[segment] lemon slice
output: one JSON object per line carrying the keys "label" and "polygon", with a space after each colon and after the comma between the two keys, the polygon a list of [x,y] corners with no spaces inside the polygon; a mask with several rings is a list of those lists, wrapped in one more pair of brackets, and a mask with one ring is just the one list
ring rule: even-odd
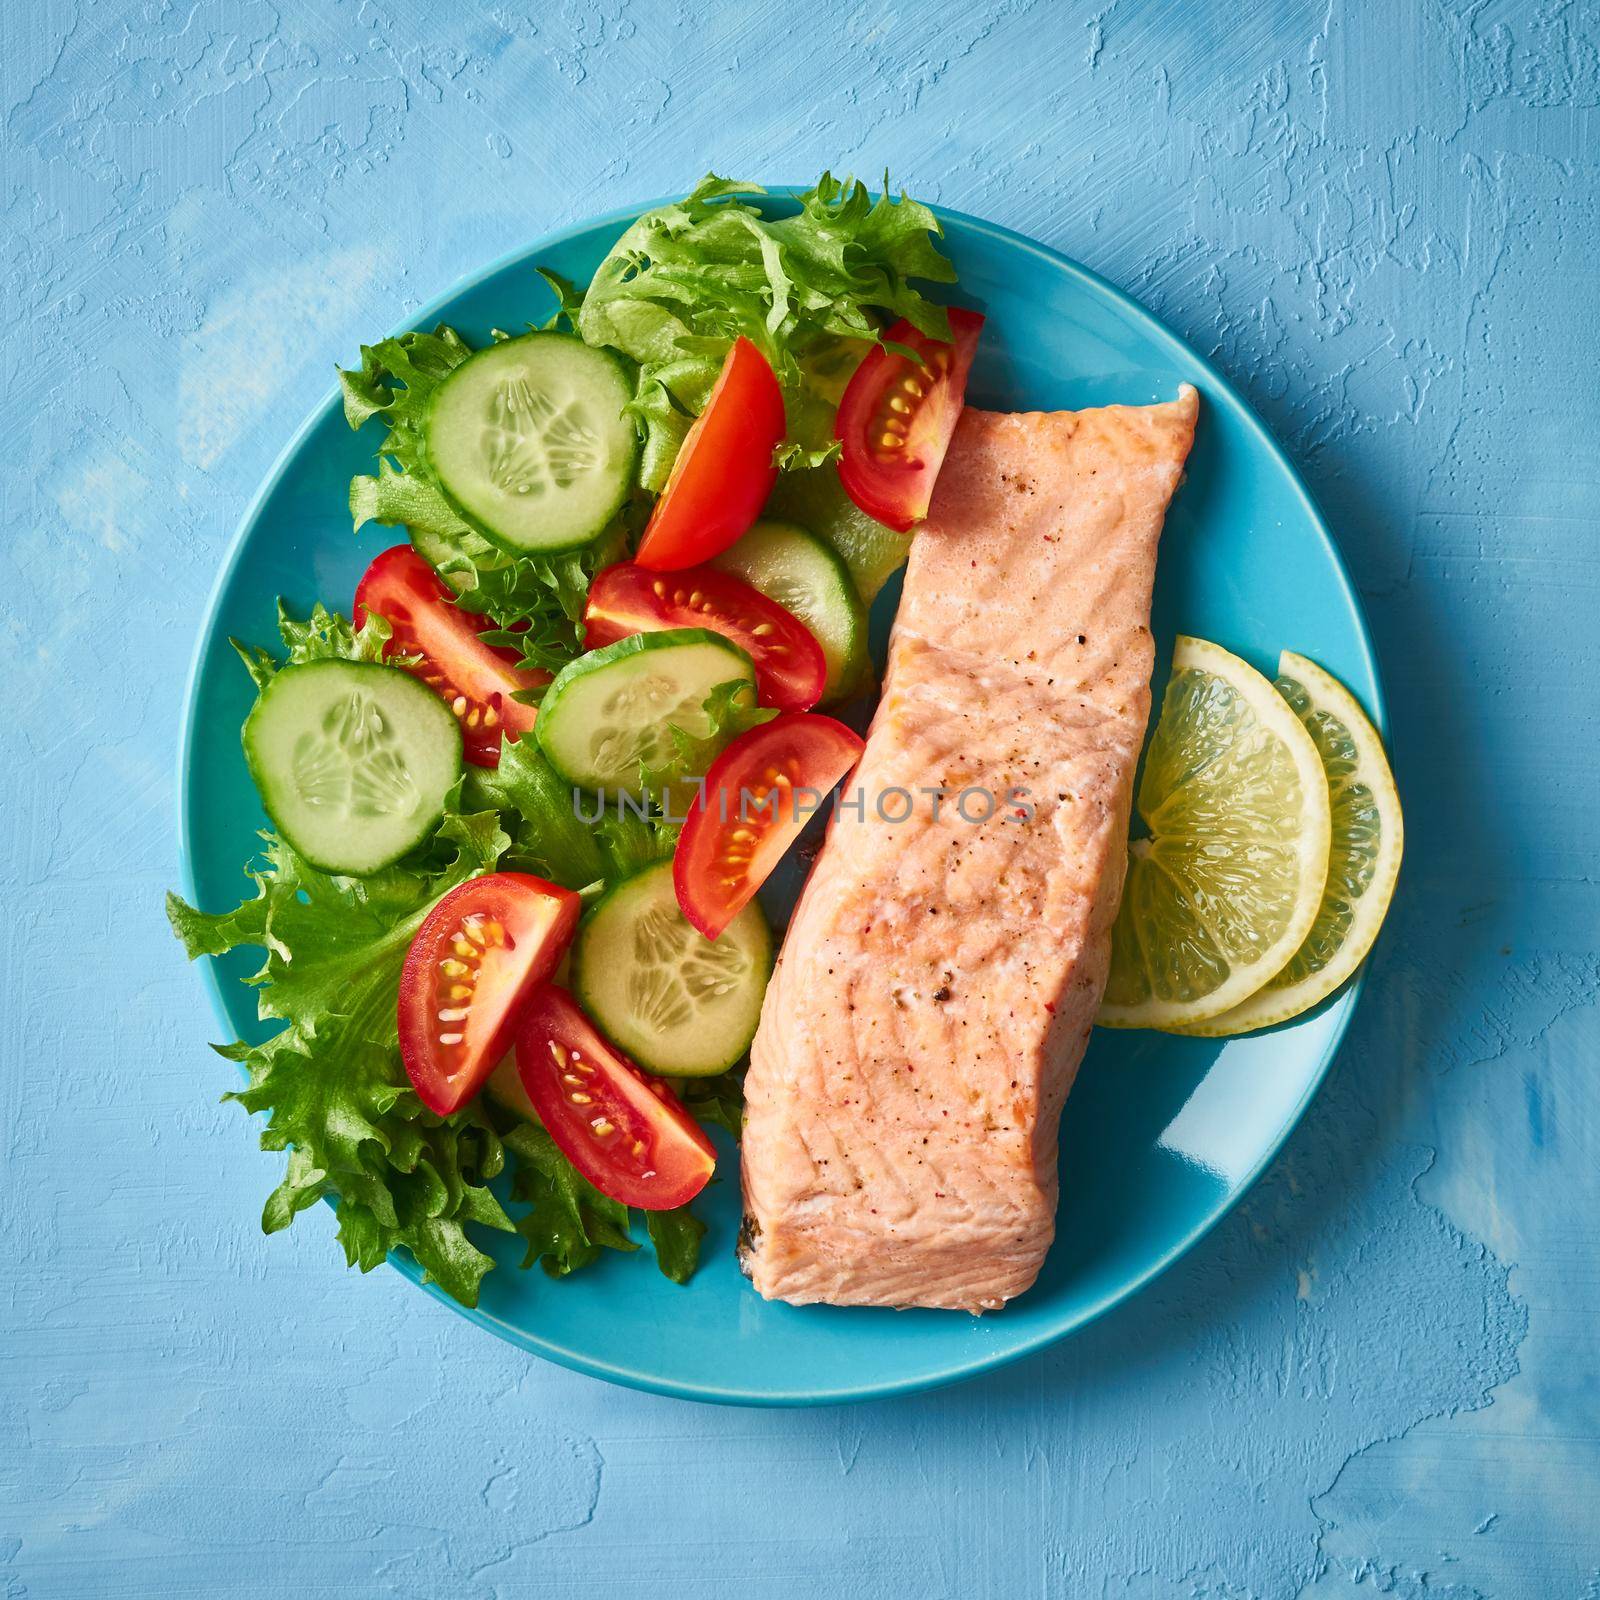
{"label": "lemon slice", "polygon": [[1328,878],[1319,911],[1303,944],[1274,978],[1234,1009],[1182,1030],[1212,1036],[1237,1034],[1285,1021],[1312,1007],[1342,985],[1368,953],[1392,900],[1403,848],[1403,821],[1399,797],[1379,736],[1348,689],[1312,661],[1289,651],[1280,656],[1276,686],[1315,740],[1331,791],[1332,837]]}
{"label": "lemon slice", "polygon": [[1278,973],[1302,945],[1322,904],[1330,853],[1330,795],[1320,756],[1311,735],[1273,684],[1239,658],[1207,641],[1179,636],[1157,727],[1145,757],[1137,807],[1151,836],[1132,841],[1121,909],[1113,934],[1110,974],[1098,1022],[1108,1027],[1177,1030],[1232,1010]]}

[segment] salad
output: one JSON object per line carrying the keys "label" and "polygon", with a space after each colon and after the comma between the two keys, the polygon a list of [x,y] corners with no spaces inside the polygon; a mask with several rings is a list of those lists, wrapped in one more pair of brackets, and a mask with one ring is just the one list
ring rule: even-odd
{"label": "salad", "polygon": [[694,1271],[704,1227],[691,1208],[718,1163],[708,1126],[740,1132],[741,1072],[773,964],[773,937],[754,894],[805,825],[796,792],[827,793],[855,764],[861,738],[824,712],[871,690],[866,613],[924,514],[957,417],[983,318],[929,299],[925,287],[954,281],[927,207],[824,176],[789,215],[768,216],[756,186],[714,178],[629,226],[584,290],[543,272],[555,313],[476,348],[449,325],[380,340],[340,377],[349,425],[373,433],[375,464],[349,486],[353,523],[403,529],[404,539],[374,557],[355,591],[297,618],[281,605],[277,645],[233,641],[259,693],[242,729],[245,756],[272,826],[249,873],[255,895],[220,915],[168,898],[172,926],[192,957],[259,946],[259,1014],[281,1026],[263,1043],[219,1046],[248,1076],[231,1098],[265,1118],[260,1141],[287,1158],[262,1226],[277,1232],[320,1198],[333,1201],[346,1260],[366,1272],[399,1248],[456,1300],[474,1305],[489,1269],[483,1230],[521,1233],[527,1256],[557,1278],[640,1244],[637,1210],[661,1272],[681,1283]]}

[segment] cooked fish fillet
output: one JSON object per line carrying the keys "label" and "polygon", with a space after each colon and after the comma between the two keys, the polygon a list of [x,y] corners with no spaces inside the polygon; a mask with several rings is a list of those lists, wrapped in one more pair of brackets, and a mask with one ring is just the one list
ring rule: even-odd
{"label": "cooked fish fillet", "polygon": [[[1173,403],[1015,416],[967,409],[956,430],[927,522],[914,539],[881,702],[850,795],[862,794],[866,817],[840,811],[795,913],[763,1009],[746,1084],[741,1262],[761,1295],[790,1302],[995,1309],[1032,1285],[1054,1235],[1059,1117],[1100,1003],[1121,887],[1133,775],[1149,711],[1150,603],[1159,531],[1193,439],[1199,397],[1186,385]],[[1026,790],[983,822],[984,795],[1005,796]]]}

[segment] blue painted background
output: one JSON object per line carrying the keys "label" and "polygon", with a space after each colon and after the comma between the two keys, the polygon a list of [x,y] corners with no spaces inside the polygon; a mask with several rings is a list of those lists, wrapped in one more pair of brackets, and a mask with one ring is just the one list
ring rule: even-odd
{"label": "blue painted background", "polygon": [[[0,801],[0,1579],[8,1600],[213,1596],[486,1597],[641,1594],[1286,1600],[1302,1594],[1557,1600],[1600,1597],[1599,647],[1600,12],[1590,0],[1266,0],[1255,5],[979,3],[719,4],[610,0],[457,8],[411,0],[59,4],[6,4],[0,80],[4,146]],[[1175,1272],[1081,1338],[985,1381],[905,1402],[805,1414],[720,1411],[605,1388],[480,1337],[393,1274],[347,1277],[322,1215],[269,1242],[255,1224],[274,1166],[220,1094],[231,1071],[203,1048],[213,1022],[160,917],[174,874],[172,767],[181,686],[205,591],[244,502],[341,357],[476,266],[557,225],[690,183],[706,166],[792,182],[829,165],[877,174],[1055,244],[1139,296],[1238,381],[1311,479],[1360,582],[1387,670],[1410,837],[1403,891],[1343,1058],[1302,1128],[1250,1201]]]}

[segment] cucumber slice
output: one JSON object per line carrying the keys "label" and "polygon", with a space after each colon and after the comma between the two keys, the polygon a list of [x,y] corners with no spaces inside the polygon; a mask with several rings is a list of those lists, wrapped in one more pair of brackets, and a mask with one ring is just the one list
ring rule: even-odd
{"label": "cucumber slice", "polygon": [[366,875],[388,865],[428,837],[441,819],[446,797],[462,772],[462,740],[457,722],[442,700],[418,680],[397,669],[373,663],[321,660],[283,668],[269,681],[245,723],[242,738],[248,764],[267,811],[279,833],[309,864],[333,874]]}
{"label": "cucumber slice", "polygon": [[772,935],[756,902],[747,906],[715,942],[705,939],[684,917],[676,900],[670,859],[651,866],[615,887],[589,912],[580,927],[571,958],[573,989],[580,1003],[607,1036],[642,1068],[667,1077],[712,1076],[728,1070],[746,1053],[755,1033],[773,960]]}
{"label": "cucumber slice", "polygon": [[712,565],[731,572],[794,614],[815,635],[824,653],[828,674],[822,704],[846,700],[863,688],[871,670],[867,642],[867,615],[845,564],[830,546],[796,524],[762,520],[751,527],[733,546],[715,559]]}
{"label": "cucumber slice", "polygon": [[429,462],[445,496],[457,513],[494,543],[515,554],[563,550],[586,544],[602,532],[632,490],[639,448],[637,428],[623,410],[632,398],[632,386],[618,359],[567,334],[541,331],[481,349],[458,367],[436,389],[424,424]]}
{"label": "cucumber slice", "polygon": [[641,766],[665,783],[690,774],[691,767],[711,754],[702,749],[684,753],[671,731],[674,726],[695,742],[708,739],[713,731],[703,705],[714,689],[735,679],[749,682],[754,704],[754,668],[749,656],[722,636],[699,628],[636,634],[581,657],[562,669],[546,690],[534,731],[548,762],[569,782],[584,788],[639,791]]}
{"label": "cucumber slice", "polygon": [[912,535],[891,530],[856,507],[842,488],[836,466],[830,463],[819,467],[782,472],[766,507],[771,517],[794,520],[831,545],[847,564],[861,599],[870,606],[888,579],[906,561]]}

